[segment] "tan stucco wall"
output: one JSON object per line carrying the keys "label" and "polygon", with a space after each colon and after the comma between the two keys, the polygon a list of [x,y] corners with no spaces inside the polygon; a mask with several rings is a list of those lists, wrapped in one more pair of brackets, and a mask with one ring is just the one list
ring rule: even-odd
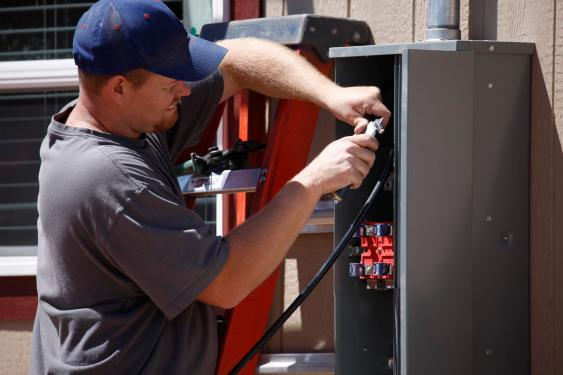
{"label": "tan stucco wall", "polygon": [[29,374],[29,369],[31,346],[31,336],[33,321],[0,321],[0,375],[10,375]]}

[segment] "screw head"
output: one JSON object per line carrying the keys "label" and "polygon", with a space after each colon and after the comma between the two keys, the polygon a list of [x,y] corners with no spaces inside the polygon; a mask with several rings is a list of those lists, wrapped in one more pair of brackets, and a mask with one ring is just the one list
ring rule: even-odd
{"label": "screw head", "polygon": [[492,216],[486,216],[486,222],[492,222],[493,220]]}
{"label": "screw head", "polygon": [[488,83],[488,89],[492,89],[493,87],[493,83]]}
{"label": "screw head", "polygon": [[488,49],[489,51],[490,52],[494,52],[495,48],[494,45],[490,45]]}
{"label": "screw head", "polygon": [[265,169],[263,169],[260,173],[259,181],[260,183],[264,183],[266,179],[267,174],[267,170]]}
{"label": "screw head", "polygon": [[356,31],[357,32],[354,32],[352,36],[352,40],[355,42],[360,42],[361,37],[360,33]]}
{"label": "screw head", "polygon": [[512,233],[507,232],[502,235],[502,241],[504,244],[505,245],[509,246],[513,244],[514,240],[514,237]]}

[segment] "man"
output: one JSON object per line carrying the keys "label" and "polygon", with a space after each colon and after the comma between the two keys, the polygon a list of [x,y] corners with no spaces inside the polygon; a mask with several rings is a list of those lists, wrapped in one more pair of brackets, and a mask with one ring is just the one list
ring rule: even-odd
{"label": "man", "polygon": [[361,128],[366,124],[364,113],[390,117],[375,88],[339,88],[291,51],[273,43],[251,39],[223,41],[218,45],[188,36],[175,15],[158,0],[101,0],[80,18],[73,41],[74,58],[79,68],[80,97],[54,115],[41,149],[41,157],[38,230],[39,234],[37,278],[39,301],[33,336],[32,373],[214,374],[217,350],[215,321],[211,305],[228,308],[237,304],[275,269],[311,214],[320,196],[348,185],[358,187],[373,163],[377,142],[366,135],[354,135],[331,143],[313,162],[291,180],[266,208],[223,238],[215,236],[201,218],[185,207],[171,164],[186,145],[195,142],[219,102],[246,87],[271,96],[309,100],[331,111],[335,116]]}

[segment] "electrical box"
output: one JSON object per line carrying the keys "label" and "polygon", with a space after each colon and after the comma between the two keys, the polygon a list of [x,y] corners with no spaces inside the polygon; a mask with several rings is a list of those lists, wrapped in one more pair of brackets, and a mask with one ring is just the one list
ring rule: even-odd
{"label": "electrical box", "polygon": [[[383,102],[394,114],[381,140],[375,166],[360,189],[351,190],[335,210],[335,244],[340,240],[369,194],[392,147],[395,169],[368,215],[365,222],[335,266],[335,330],[337,374],[468,375],[529,374],[529,144],[530,122],[530,67],[534,44],[478,41],[438,41],[407,44],[332,48],[329,53],[335,64],[335,80],[340,86],[373,85],[380,87]],[[337,122],[335,134],[338,138],[352,133],[352,126]]]}

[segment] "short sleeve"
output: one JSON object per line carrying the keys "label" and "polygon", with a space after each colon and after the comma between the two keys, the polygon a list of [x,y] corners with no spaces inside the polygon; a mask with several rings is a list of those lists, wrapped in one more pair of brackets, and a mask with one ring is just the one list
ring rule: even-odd
{"label": "short sleeve", "polygon": [[209,121],[216,110],[223,94],[224,86],[223,77],[219,68],[212,75],[201,81],[189,83],[191,87],[191,95],[181,98],[180,111],[180,116],[177,124],[166,133],[166,138],[172,162],[174,161],[186,147],[196,144],[199,140]]}
{"label": "short sleeve", "polygon": [[220,271],[226,261],[228,254],[228,244],[222,237],[216,236],[200,217],[186,207],[170,201],[147,189],[143,189],[120,211],[103,249],[116,263],[125,274],[142,289],[165,315],[168,319],[172,319],[192,303],[196,298],[211,282]]}

